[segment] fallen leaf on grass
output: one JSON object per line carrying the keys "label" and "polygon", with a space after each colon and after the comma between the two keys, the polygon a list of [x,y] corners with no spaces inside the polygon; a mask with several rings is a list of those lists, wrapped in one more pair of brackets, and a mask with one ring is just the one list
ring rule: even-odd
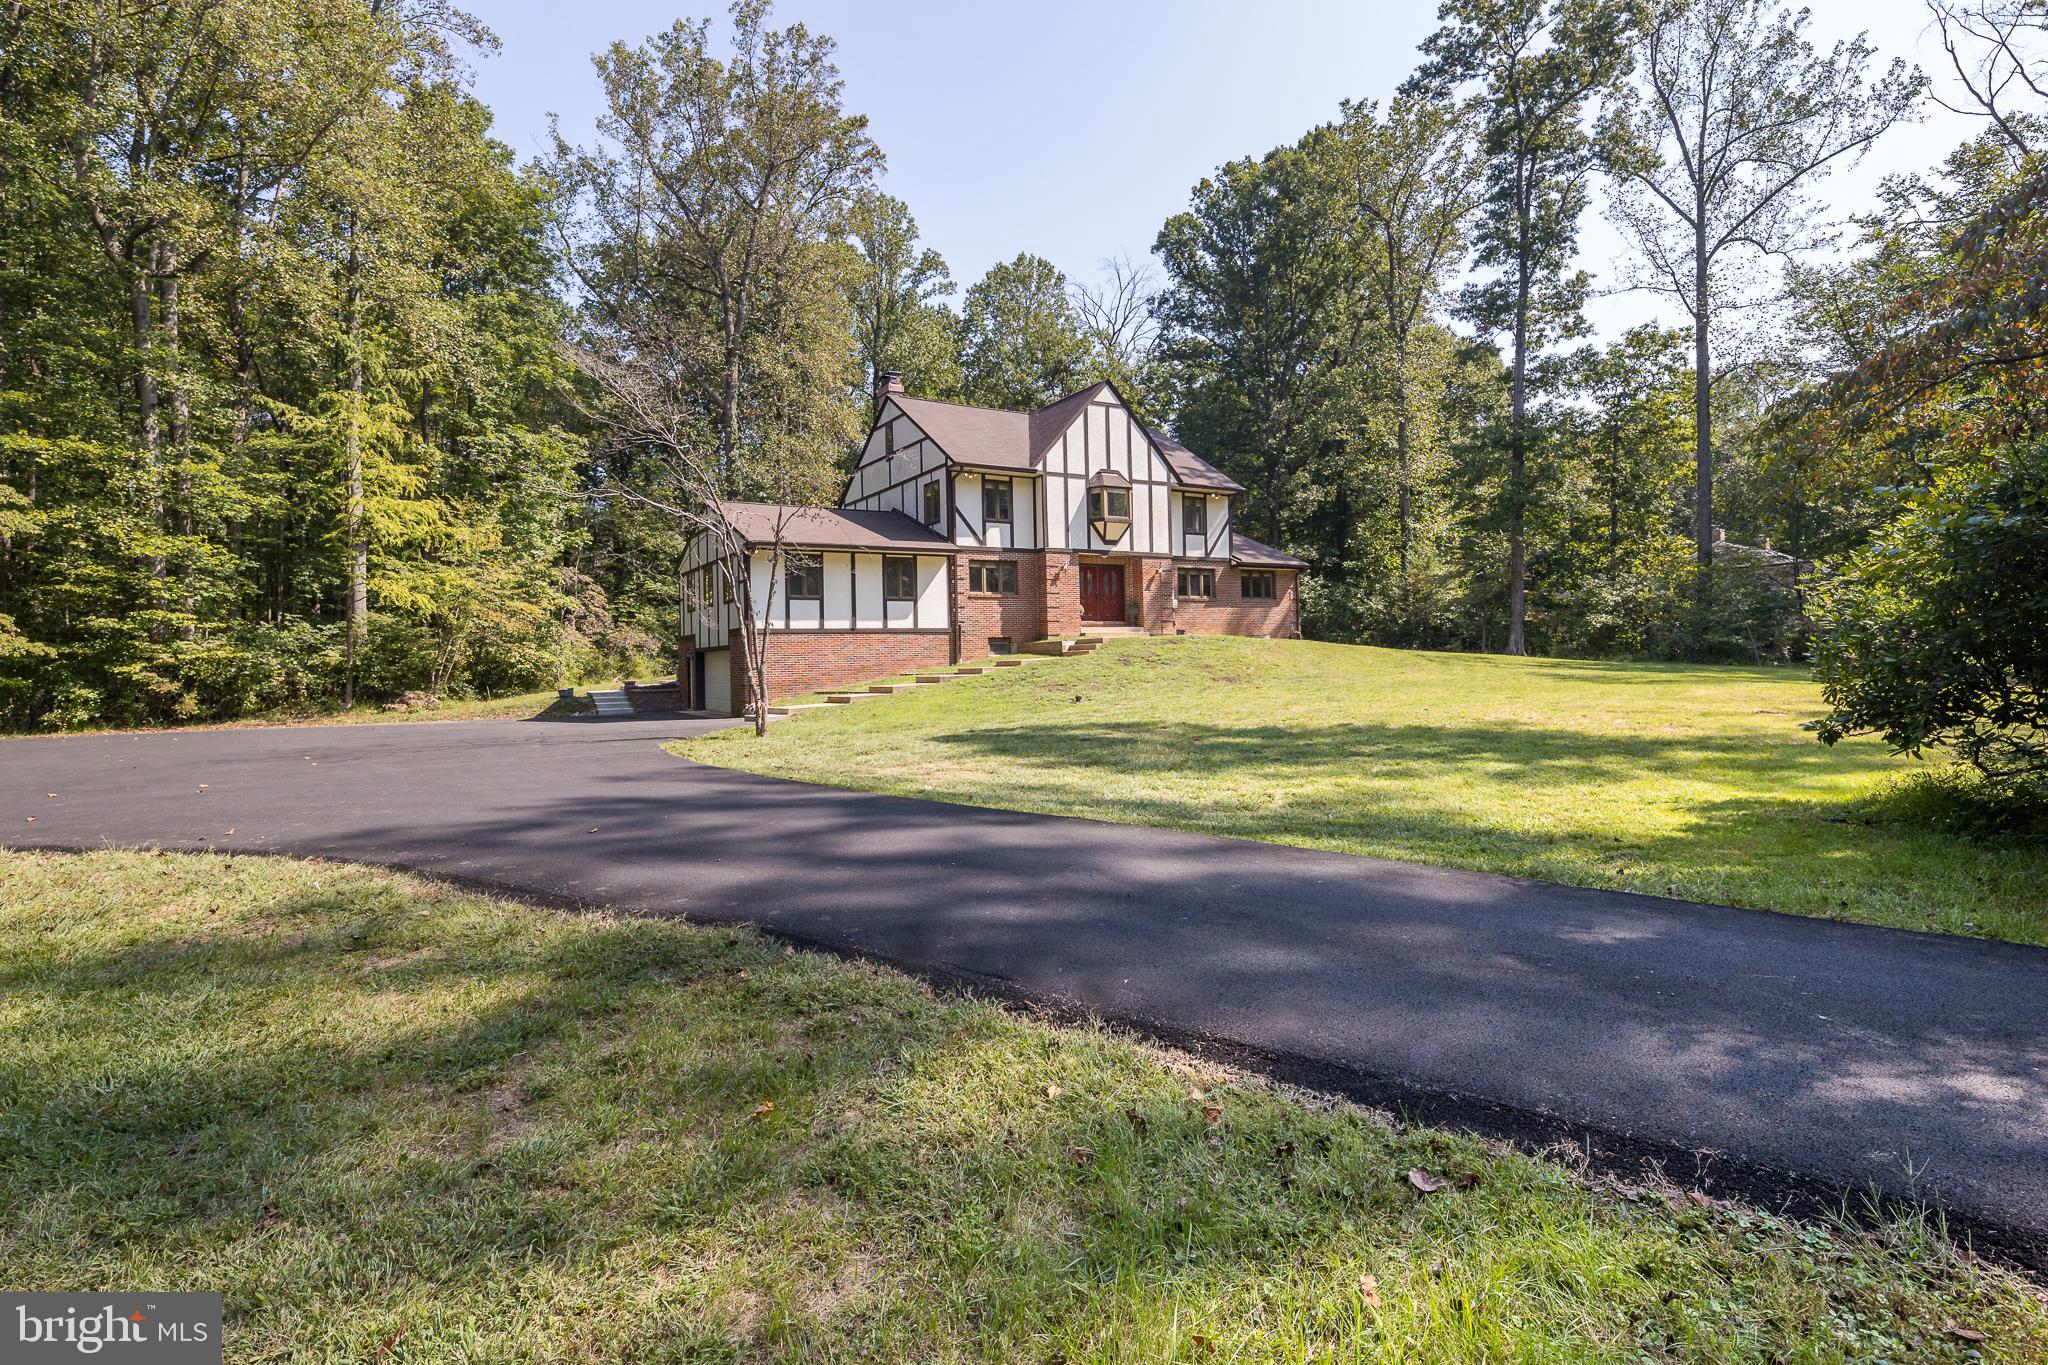
{"label": "fallen leaf on grass", "polygon": [[1687,1191],[1687,1199],[1697,1206],[1709,1210],[1717,1208],[1715,1201],[1701,1192],[1695,1191]]}
{"label": "fallen leaf on grass", "polygon": [[774,1111],[776,1107],[774,1102],[764,1100],[757,1105],[753,1111],[752,1117],[757,1120],[763,1118]]}
{"label": "fallen leaf on grass", "polygon": [[1093,1161],[1094,1154],[1091,1148],[1079,1146],[1070,1146],[1067,1151],[1071,1159],[1078,1165],[1086,1165]]}
{"label": "fallen leaf on grass", "polygon": [[371,1354],[370,1359],[375,1360],[382,1359],[388,1355],[405,1334],[405,1329],[401,1328],[386,1337]]}
{"label": "fallen leaf on grass", "polygon": [[1052,1100],[1059,1098],[1063,1092],[1060,1086],[1056,1084],[1048,1084],[1044,1089],[1044,1093],[1047,1099]]}
{"label": "fallen leaf on grass", "polygon": [[1425,1194],[1433,1193],[1443,1189],[1446,1181],[1417,1166],[1408,1170],[1407,1179],[1414,1188]]}
{"label": "fallen leaf on grass", "polygon": [[1950,1335],[1960,1340],[1971,1342],[1982,1342],[1988,1340],[1988,1334],[1983,1331],[1958,1325],[1952,1321],[1947,1321],[1945,1325],[1945,1331]]}
{"label": "fallen leaf on grass", "polygon": [[1359,1286],[1362,1297],[1372,1307],[1376,1309],[1382,1307],[1382,1300],[1378,1290],[1376,1276],[1369,1274],[1362,1274],[1359,1280]]}
{"label": "fallen leaf on grass", "polygon": [[1127,1109],[1125,1113],[1127,1118],[1139,1136],[1145,1136],[1149,1130],[1149,1121],[1145,1116],[1134,1109]]}
{"label": "fallen leaf on grass", "polygon": [[1205,1121],[1212,1126],[1220,1124],[1222,1116],[1222,1109],[1215,1105],[1204,1105],[1203,1110]]}

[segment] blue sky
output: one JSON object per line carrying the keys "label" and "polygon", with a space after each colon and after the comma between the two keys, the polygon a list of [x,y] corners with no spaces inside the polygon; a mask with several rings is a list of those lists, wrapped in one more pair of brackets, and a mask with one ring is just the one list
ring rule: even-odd
{"label": "blue sky", "polygon": [[[890,163],[885,188],[911,205],[927,243],[943,253],[962,289],[994,263],[1027,250],[1046,256],[1075,278],[1093,279],[1100,260],[1120,252],[1143,258],[1164,218],[1186,206],[1190,188],[1222,162],[1263,152],[1334,116],[1342,98],[1387,98],[1415,63],[1415,46],[1435,25],[1434,4],[1113,0],[1109,3],[780,0],[777,22],[797,20],[838,40],[848,108],[865,114]],[[552,112],[572,139],[586,137],[600,97],[588,57],[617,38],[635,42],[683,15],[723,14],[723,0],[657,3],[646,0],[470,0],[469,8],[499,35],[503,50],[477,62],[476,91],[497,113],[497,133],[527,156],[543,149]],[[1828,42],[1866,28],[1882,53],[1936,65],[1919,0],[1812,0],[1815,37]],[[1859,171],[1835,179],[1825,196],[1839,212],[1863,206],[1880,171],[1928,166],[1970,131],[1964,120],[1943,114],[1888,135]],[[1596,213],[1587,219],[1581,256],[1587,268],[1611,283],[1620,242]],[[1624,296],[1595,305],[1602,331],[1650,318],[1660,305],[1645,296]]]}

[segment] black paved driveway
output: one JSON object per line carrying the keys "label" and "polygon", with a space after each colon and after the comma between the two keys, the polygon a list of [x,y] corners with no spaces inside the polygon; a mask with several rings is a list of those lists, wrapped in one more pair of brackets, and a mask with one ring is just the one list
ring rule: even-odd
{"label": "black paved driveway", "polygon": [[30,740],[0,743],[0,838],[23,845],[135,844],[320,854],[386,863],[562,898],[717,920],[747,919],[801,939],[1140,1024],[1169,1037],[1211,1039],[1368,1098],[1535,1139],[1568,1134],[1609,1162],[1662,1159],[1679,1178],[1766,1196],[1822,1187],[1930,1197],[2030,1261],[2048,1264],[2048,951],[1532,883],[1227,840],[842,792],[684,764],[657,744],[712,722],[638,718],[616,721],[432,723]]}

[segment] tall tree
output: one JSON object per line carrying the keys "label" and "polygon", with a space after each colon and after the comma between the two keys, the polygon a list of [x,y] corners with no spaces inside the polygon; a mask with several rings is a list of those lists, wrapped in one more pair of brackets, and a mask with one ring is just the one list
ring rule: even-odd
{"label": "tall tree", "polygon": [[1083,335],[1088,340],[1094,374],[1112,382],[1145,420],[1157,417],[1160,377],[1157,371],[1158,329],[1152,306],[1158,276],[1150,265],[1121,254],[1100,262],[1101,278],[1097,285],[1075,284],[1072,297]]}
{"label": "tall tree", "polygon": [[1923,87],[1919,73],[1899,61],[1871,80],[1872,48],[1861,35],[1818,54],[1807,37],[1809,13],[1782,8],[1775,0],[1685,0],[1662,11],[1639,40],[1638,81],[1614,104],[1607,126],[1611,167],[1623,179],[1612,216],[1640,251],[1643,285],[1677,300],[1692,321],[1695,445],[1694,531],[1696,560],[1704,571],[1713,561],[1712,336],[1725,311],[1762,298],[1762,259],[1788,256],[1815,244],[1816,205],[1803,193],[1838,163],[1854,162],[1884,131],[1911,114]]}
{"label": "tall tree", "polygon": [[[861,266],[848,241],[848,211],[883,163],[862,119],[844,112],[832,41],[797,24],[770,30],[765,3],[735,2],[729,55],[714,51],[708,21],[682,20],[638,48],[618,44],[596,60],[607,98],[596,148],[572,148],[557,135],[552,174],[571,200],[561,218],[563,252],[584,296],[573,336],[579,361],[597,390],[590,412],[604,434],[605,464],[594,491],[599,499],[632,501],[667,518],[680,534],[716,536],[730,558],[745,558],[717,504],[747,497],[795,505],[825,500],[835,481],[835,455],[850,444],[861,423],[850,300]],[[741,610],[740,649],[758,702],[766,698],[766,602]],[[765,733],[765,707],[755,705],[757,727]],[[677,578],[676,608],[683,609],[685,585]]]}
{"label": "tall tree", "polygon": [[[766,0],[736,0],[731,9],[731,51],[722,59],[713,48],[709,20],[682,20],[637,47],[618,42],[595,60],[606,98],[596,146],[573,147],[556,134],[552,173],[574,199],[577,211],[565,217],[564,253],[601,328],[663,341],[657,363],[675,364],[679,394],[702,403],[722,475],[743,482],[742,446],[817,439],[834,450],[848,418],[843,406],[821,401],[813,385],[826,378],[812,361],[825,329],[844,335],[848,263],[841,241],[848,207],[883,165],[863,118],[845,113],[832,40],[797,24],[770,30]],[[796,427],[757,420],[763,409],[776,409]]]}
{"label": "tall tree", "polygon": [[1495,276],[1467,289],[1462,310],[1477,326],[1509,338],[1510,421],[1504,436],[1508,468],[1508,654],[1525,653],[1526,553],[1524,506],[1530,494],[1528,464],[1534,437],[1529,406],[1532,357],[1550,341],[1580,332],[1587,278],[1570,268],[1596,157],[1584,120],[1589,102],[1612,91],[1630,68],[1629,40],[1640,18],[1632,6],[1596,0],[1445,0],[1438,12],[1443,26],[1422,44],[1426,60],[1403,89],[1416,97],[1448,99],[1470,90],[1477,105],[1484,197],[1476,222],[1477,263]]}
{"label": "tall tree", "polygon": [[1382,118],[1371,102],[1345,104],[1341,120],[1319,139],[1319,152],[1340,179],[1343,202],[1355,220],[1365,312],[1384,331],[1392,373],[1399,571],[1405,583],[1412,569],[1415,477],[1413,451],[1418,408],[1416,340],[1468,248],[1466,225],[1481,197],[1474,171],[1469,111],[1408,93],[1395,98]]}
{"label": "tall tree", "polygon": [[868,191],[855,198],[848,219],[849,235],[860,256],[860,271],[852,291],[853,329],[861,363],[864,391],[872,400],[881,374],[894,371],[905,376],[909,389],[921,396],[945,399],[957,395],[961,384],[958,326],[942,302],[955,288],[944,258],[935,250],[918,248],[918,228],[906,203],[878,191]]}
{"label": "tall tree", "polygon": [[1207,451],[1248,487],[1244,521],[1274,543],[1284,543],[1300,508],[1318,495],[1311,469],[1324,444],[1349,332],[1358,271],[1348,251],[1354,236],[1334,208],[1331,179],[1299,147],[1286,147],[1260,158],[1231,162],[1195,187],[1189,208],[1166,221],[1155,246],[1167,279],[1155,306],[1161,330],[1160,350],[1173,384],[1176,434]]}
{"label": "tall tree", "polygon": [[964,301],[962,359],[966,400],[977,405],[1008,409],[1029,409],[1047,404],[1089,382],[1090,349],[1063,273],[1045,259],[1025,252],[1010,262],[996,265],[967,291]]}

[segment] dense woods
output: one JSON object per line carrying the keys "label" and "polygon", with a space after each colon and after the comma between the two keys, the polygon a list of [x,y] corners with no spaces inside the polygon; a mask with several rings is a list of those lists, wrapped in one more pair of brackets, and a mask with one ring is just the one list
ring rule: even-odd
{"label": "dense woods", "polygon": [[[460,78],[494,41],[477,22],[437,0],[18,0],[0,5],[0,725],[21,729],[226,717],[267,709],[527,689],[630,669],[673,644],[676,553],[712,496],[828,501],[884,370],[921,395],[1010,408],[1042,404],[1099,376],[1245,485],[1245,528],[1306,560],[1305,624],[1321,638],[1437,648],[1819,665],[1833,708],[1822,737],[1875,730],[1903,748],[1955,743],[1990,770],[2023,776],[2043,766],[2044,504],[2044,22],[2029,0],[1933,0],[1940,83],[1772,0],[1448,0],[1408,82],[1203,179],[1139,261],[1116,257],[1092,285],[1027,252],[969,281],[920,239],[914,208],[885,193],[883,151],[844,100],[830,41],[750,0],[598,57],[606,110],[594,137],[520,167]],[[1834,233],[1818,187],[1936,95],[1983,126],[1941,166],[1889,178],[1873,211]],[[1661,324],[1594,341],[1584,313],[1594,291],[1647,289],[1670,305]],[[1610,281],[1588,275],[1579,235],[1602,204],[1632,253]]]}

